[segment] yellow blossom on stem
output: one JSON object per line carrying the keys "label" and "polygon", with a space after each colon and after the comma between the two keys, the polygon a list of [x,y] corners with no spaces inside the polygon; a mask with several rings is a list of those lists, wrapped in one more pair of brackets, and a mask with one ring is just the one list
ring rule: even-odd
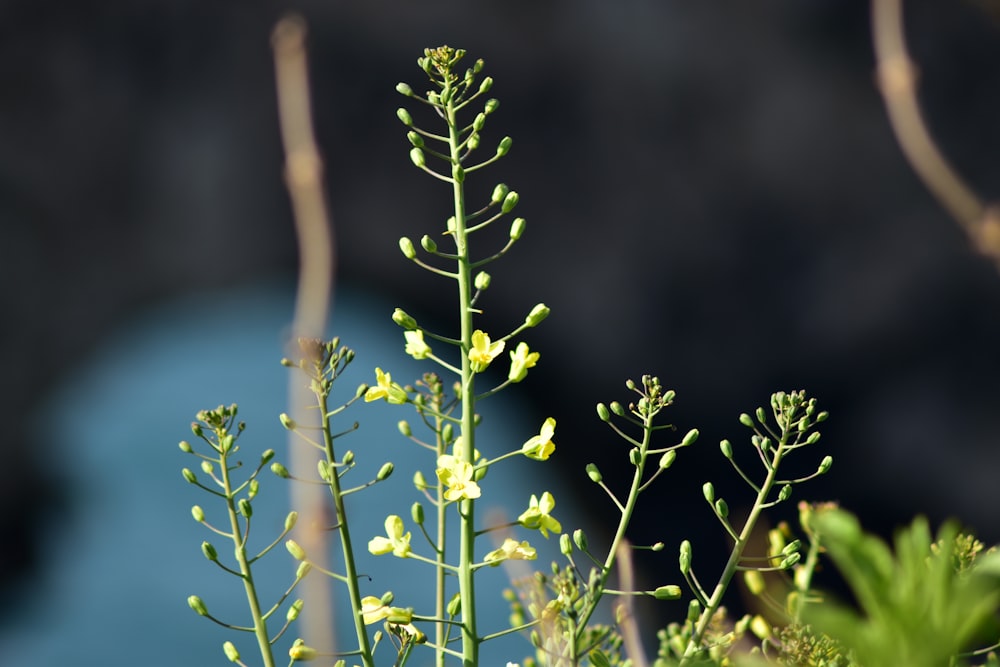
{"label": "yellow blossom on stem", "polygon": [[406,340],[405,352],[415,359],[420,360],[427,358],[432,352],[431,347],[424,341],[423,332],[418,329],[413,331],[405,331],[404,336]]}
{"label": "yellow blossom on stem", "polygon": [[481,330],[477,329],[472,335],[471,340],[472,346],[468,353],[468,357],[471,362],[472,371],[478,373],[484,371],[490,364],[503,350],[505,345],[504,341],[491,342],[490,337]]}
{"label": "yellow blossom on stem", "polygon": [[376,368],[376,385],[369,387],[365,393],[364,398],[365,402],[370,402],[384,398],[389,404],[403,404],[407,402],[408,398],[405,390],[397,383],[392,382],[390,373],[384,373],[380,368]]}
{"label": "yellow blossom on stem", "polygon": [[530,529],[538,529],[544,537],[548,538],[548,531],[555,533],[561,533],[561,525],[559,521],[550,515],[555,506],[555,500],[551,493],[547,491],[542,494],[540,501],[533,493],[530,499],[530,504],[528,509],[518,517],[518,522],[523,526]]}
{"label": "yellow blossom on stem", "polygon": [[391,552],[396,556],[402,558],[408,557],[411,552],[410,544],[411,532],[404,533],[404,525],[402,519],[396,515],[389,515],[385,522],[386,537],[377,536],[371,539],[368,546],[369,552],[375,555],[381,555]]}
{"label": "yellow blossom on stem", "polygon": [[463,499],[474,499],[480,497],[481,489],[474,480],[474,467],[469,463],[461,460],[451,455],[443,455],[438,458],[436,474],[439,480],[448,487],[444,494],[445,498],[450,501],[455,501]]}
{"label": "yellow blossom on stem", "polygon": [[523,541],[519,542],[511,538],[506,538],[502,546],[495,550],[490,552],[484,557],[484,561],[492,567],[496,567],[505,560],[535,560],[537,556],[536,551],[527,541]]}
{"label": "yellow blossom on stem", "polygon": [[390,615],[390,607],[383,604],[379,597],[371,596],[366,596],[361,600],[362,608],[362,614],[365,625],[370,625],[386,618]]}
{"label": "yellow blossom on stem", "polygon": [[528,369],[534,367],[540,357],[540,353],[536,352],[531,352],[528,346],[525,342],[520,342],[514,351],[510,352],[511,364],[508,377],[510,381],[516,383],[521,381],[526,377]]}
{"label": "yellow blossom on stem", "polygon": [[545,420],[538,435],[534,436],[525,442],[522,447],[522,453],[527,457],[535,460],[544,461],[548,459],[555,449],[555,445],[552,441],[556,424],[556,420],[550,417]]}

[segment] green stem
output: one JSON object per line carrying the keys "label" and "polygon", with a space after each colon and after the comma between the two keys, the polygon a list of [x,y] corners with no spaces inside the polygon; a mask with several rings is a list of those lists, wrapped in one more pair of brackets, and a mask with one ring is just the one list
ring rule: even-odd
{"label": "green stem", "polygon": [[[374,661],[362,613],[361,596],[352,543],[338,472],[335,466],[336,458],[333,444],[334,440],[328,419],[324,419],[322,429],[325,453],[327,461],[330,465],[329,486],[335,507],[339,534],[343,553],[345,569],[345,577],[350,596],[354,623],[361,658],[366,667],[374,667]],[[317,397],[320,414],[328,415],[328,397],[327,393],[317,392]]]}
{"label": "green stem", "polygon": [[[267,630],[266,621],[263,616],[254,583],[245,543],[242,537],[239,522],[239,515],[235,501],[235,493],[232,489],[227,454],[223,452],[220,456],[220,461],[223,485],[232,532],[232,537],[235,548],[235,555],[244,584],[248,603],[253,621],[254,633],[257,639],[260,652],[265,667],[276,667]],[[220,433],[220,439],[224,434]]]}
{"label": "green stem", "polygon": [[[445,618],[447,601],[446,596],[446,556],[445,552],[447,531],[446,520],[446,500],[444,496],[445,488],[443,483],[438,479],[436,490],[437,537],[436,546],[437,561],[436,576],[436,592],[435,617],[441,619]],[[435,421],[435,426],[437,450],[437,459],[446,453],[446,443],[442,435],[442,431],[445,420],[443,416],[436,416]],[[448,626],[444,623],[438,622],[435,627],[435,646],[442,647],[446,646]],[[444,667],[446,654],[444,650],[436,650],[436,667]],[[434,410],[439,414],[442,407],[439,396],[434,405]]]}
{"label": "green stem", "polygon": [[[461,460],[474,464],[475,440],[475,406],[474,375],[468,353],[472,346],[473,321],[471,307],[473,287],[467,240],[464,187],[458,178],[452,180],[453,189],[456,251],[458,268],[457,277],[459,292],[460,328],[462,345],[461,390],[462,413],[461,424],[462,445]],[[474,580],[473,573],[475,535],[474,520],[474,500],[464,498],[459,505],[460,524],[459,585],[462,618],[463,664],[467,667],[475,667],[478,663],[479,639],[477,635]],[[451,164],[457,168],[460,164],[460,140],[451,80],[446,76],[442,96],[449,100],[445,109],[448,127]]]}

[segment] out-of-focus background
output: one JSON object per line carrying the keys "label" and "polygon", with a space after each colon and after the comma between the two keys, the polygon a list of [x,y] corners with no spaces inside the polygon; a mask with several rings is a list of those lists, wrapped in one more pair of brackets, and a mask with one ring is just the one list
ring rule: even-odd
{"label": "out-of-focus background", "polygon": [[[610,506],[591,492],[582,467],[598,461],[608,479],[625,473],[622,447],[595,419],[593,403],[627,398],[623,380],[654,372],[679,395],[671,416],[681,433],[698,426],[703,438],[648,497],[634,534],[636,542],[666,541],[666,556],[642,561],[651,584],[675,582],[675,544],[692,536],[707,579],[727,546],[698,490],[711,479],[738,512],[742,489],[716,453],[718,439],[747,440],[736,416],[766,402],[771,391],[805,388],[832,414],[818,452],[803,452],[804,471],[828,451],[835,459],[830,475],[800,490],[807,499],[840,501],[883,535],[920,512],[936,521],[957,515],[989,542],[999,542],[1000,278],[916,181],[892,137],[874,83],[867,3],[832,0],[766,0],[756,3],[651,1],[215,2],[6,2],[0,10],[0,413],[1,624],[48,646],[70,641],[59,630],[84,623],[79,614],[54,617],[57,600],[103,598],[101,647],[125,641],[141,628],[115,629],[146,596],[126,582],[159,578],[163,547],[186,540],[188,561],[172,557],[173,581],[202,568],[196,531],[180,536],[166,529],[196,501],[177,473],[187,463],[175,449],[195,409],[231,402],[257,384],[268,387],[255,418],[265,422],[283,409],[284,374],[238,375],[279,358],[296,258],[278,134],[269,35],[276,20],[291,8],[308,20],[315,113],[339,244],[339,285],[353,290],[334,315],[377,326],[398,305],[422,320],[449,324],[450,288],[402,259],[395,239],[441,230],[451,194],[410,165],[394,85],[405,80],[421,91],[425,77],[414,63],[425,47],[448,43],[484,59],[502,106],[489,120],[483,145],[514,136],[511,155],[469,182],[482,198],[501,180],[520,192],[528,230],[509,257],[492,266],[493,285],[483,299],[487,325],[500,331],[543,300],[554,314],[526,339],[543,359],[514,393],[515,416],[497,416],[518,444],[547,416],[557,417],[558,474],[586,515],[611,520]],[[928,119],[945,152],[983,196],[995,197],[1000,167],[1000,25],[995,1],[907,2],[907,25]],[[67,644],[33,664],[60,664],[94,650]],[[100,659],[103,665],[151,664],[131,648]],[[24,654],[26,639],[0,641],[0,663]],[[220,362],[229,338],[253,330],[254,340]],[[171,590],[196,633],[205,627],[182,603],[192,589]],[[136,505],[108,526],[101,512]],[[365,372],[390,360],[359,358]],[[177,486],[177,499],[150,495]],[[135,599],[107,599],[118,589]],[[96,564],[88,576],[81,552]]]}

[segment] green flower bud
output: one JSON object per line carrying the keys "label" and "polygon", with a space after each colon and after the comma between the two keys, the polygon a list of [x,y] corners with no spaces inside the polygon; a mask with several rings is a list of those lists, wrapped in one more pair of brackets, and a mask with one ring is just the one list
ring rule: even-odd
{"label": "green flower bud", "polygon": [[817,423],[825,421],[829,416],[829,412],[824,411],[822,412],[821,412],[817,415],[815,420]]}
{"label": "green flower bud", "polygon": [[766,590],[766,584],[763,576],[758,570],[746,570],[744,573],[744,582],[748,589],[753,595],[758,596]]}
{"label": "green flower bud", "polygon": [[624,407],[617,401],[613,401],[609,406],[612,413],[618,416],[623,416],[625,413]]}
{"label": "green flower bud", "polygon": [[479,113],[474,120],[473,124],[473,128],[474,132],[481,132],[485,124],[486,118],[486,113]]}
{"label": "green flower bud", "polygon": [[445,443],[450,443],[453,439],[453,427],[451,423],[447,423],[442,427],[441,436]]}
{"label": "green flower bud", "polygon": [[414,95],[413,91],[409,85],[403,82],[401,82],[396,85],[396,91],[405,96],[410,97]]}
{"label": "green flower bud", "polygon": [[388,478],[392,473],[394,469],[394,465],[390,462],[386,462],[379,470],[376,476],[376,481],[382,481]]}
{"label": "green flower bud", "polygon": [[602,479],[602,475],[596,465],[592,463],[586,465],[586,472],[590,479],[595,483],[601,483]]}
{"label": "green flower bud", "polygon": [[529,327],[535,327],[550,315],[550,309],[542,303],[539,303],[533,308],[525,319],[525,324]]}
{"label": "green flower bud", "polygon": [[695,599],[694,599],[689,602],[689,605],[687,619],[688,622],[693,624],[697,620],[700,615],[701,611],[701,607],[699,602]]}
{"label": "green flower bud", "polygon": [[421,246],[426,252],[433,253],[437,251],[437,245],[435,241],[428,235],[424,235],[420,241]]}
{"label": "green flower bud", "polygon": [[247,518],[251,518],[253,512],[251,503],[245,498],[241,498],[238,502],[238,507],[240,514]]}
{"label": "green flower bud", "polygon": [[298,567],[296,571],[296,579],[299,580],[303,579],[308,573],[312,569],[312,565],[307,561],[302,561]]}
{"label": "green flower bud", "polygon": [[512,145],[512,138],[506,135],[501,141],[498,146],[495,154],[499,157],[505,156],[509,151]]}
{"label": "green flower bud", "polygon": [[292,557],[300,561],[305,560],[306,556],[305,552],[302,548],[296,541],[290,539],[285,542],[286,548]]}
{"label": "green flower bud", "polygon": [[298,618],[304,605],[304,601],[301,599],[296,599],[290,606],[286,614],[286,618],[288,622],[292,622]]}
{"label": "green flower bud", "polygon": [[413,483],[415,487],[418,491],[422,491],[427,490],[429,486],[425,477],[423,473],[418,469],[413,476]]}
{"label": "green flower bud", "polygon": [[202,437],[203,433],[202,426],[197,423],[192,423],[191,426],[192,433],[197,437]]}
{"label": "green flower bud", "polygon": [[499,105],[499,101],[495,98],[491,98],[485,103],[484,108],[484,113],[488,115],[494,112],[498,109]]}
{"label": "green flower bud", "polygon": [[792,567],[800,561],[801,557],[801,552],[795,552],[790,554],[780,563],[779,567],[783,569],[788,569]]}
{"label": "green flower bud", "polygon": [[682,447],[687,447],[692,445],[698,438],[700,433],[698,429],[691,429],[685,436],[682,441],[681,444]]}
{"label": "green flower bud", "polygon": [[414,259],[416,255],[416,252],[411,240],[407,237],[401,237],[399,240],[399,247],[403,255],[408,259]]}
{"label": "green flower bud", "polygon": [[563,533],[560,537],[560,551],[563,555],[568,556],[572,553],[572,543],[569,534]]}
{"label": "green flower bud", "polygon": [[413,147],[420,148],[424,148],[424,141],[422,136],[418,133],[414,131],[407,132],[407,138]]}
{"label": "green flower bud", "polygon": [[473,477],[473,481],[480,482],[487,475],[488,471],[488,467],[478,467],[474,469]]}
{"label": "green flower bud", "polygon": [[650,550],[654,552],[658,552],[663,550],[665,548],[665,544],[662,542],[658,542],[651,545]]}
{"label": "green flower bud", "polygon": [[207,559],[214,562],[218,560],[218,556],[217,551],[211,543],[204,541],[201,546],[202,553]]}
{"label": "green flower bud", "polygon": [[207,616],[208,614],[207,608],[201,598],[195,595],[191,595],[187,600],[189,607],[201,616]]}
{"label": "green flower bud", "polygon": [[814,444],[819,440],[821,436],[821,432],[812,432],[806,440],[806,444],[810,445]]}
{"label": "green flower bud", "polygon": [[596,407],[598,416],[601,421],[606,422],[610,421],[610,413],[606,405],[602,403],[598,403]]}
{"label": "green flower bud", "polygon": [[796,539],[786,545],[781,551],[782,555],[786,555],[793,552],[799,551],[802,545],[800,539]]}
{"label": "green flower bud", "polygon": [[405,126],[410,127],[413,123],[412,118],[409,112],[404,108],[398,108],[396,114],[399,119]]}
{"label": "green flower bud", "polygon": [[491,282],[491,278],[490,274],[484,271],[480,271],[475,277],[474,281],[474,285],[477,290],[484,290],[488,288]]}
{"label": "green flower bud", "polygon": [[240,658],[240,655],[234,644],[230,641],[226,641],[223,645],[223,650],[226,657],[232,662],[238,662]]}
{"label": "green flower bud", "polygon": [[707,502],[711,504],[715,502],[715,492],[714,487],[711,482],[706,482],[703,486],[703,494]]}
{"label": "green flower bud", "polygon": [[454,164],[452,170],[452,177],[456,183],[463,183],[465,178],[465,172],[463,167],[459,164]]}
{"label": "green flower bud", "polygon": [[525,230],[526,224],[526,219],[519,217],[512,222],[509,234],[510,238],[515,241],[520,239]]}
{"label": "green flower bud", "polygon": [[519,194],[515,191],[509,191],[503,201],[501,208],[502,213],[508,213],[516,206],[519,201]]}
{"label": "green flower bud", "polygon": [[448,604],[446,608],[447,613],[449,617],[456,617],[460,613],[461,609],[461,600],[460,595],[456,593],[451,599]]}
{"label": "green flower bud", "polygon": [[784,501],[790,498],[792,494],[792,486],[789,484],[785,484],[779,492],[779,501]]}
{"label": "green flower bud", "polygon": [[405,437],[411,437],[412,431],[408,421],[404,420],[400,420],[397,425],[399,432]]}
{"label": "green flower bud", "polygon": [[235,441],[235,436],[228,434],[224,434],[219,439],[219,450],[223,453],[229,452],[232,448]]}
{"label": "green flower bud", "polygon": [[331,481],[331,477],[330,466],[328,462],[324,459],[317,460],[317,468],[318,474],[321,480],[328,483]]}
{"label": "green flower bud", "polygon": [[670,467],[675,460],[677,455],[675,450],[667,450],[661,457],[659,461],[659,469],[666,469]]}
{"label": "green flower bud", "polygon": [[279,462],[273,462],[270,467],[271,472],[280,478],[286,479],[290,476],[289,472],[285,466]]}
{"label": "green flower bud", "polygon": [[211,462],[203,460],[201,463],[201,468],[205,474],[212,474],[214,468]]}
{"label": "green flower bud", "polygon": [[286,413],[281,413],[279,416],[279,420],[282,425],[285,429],[290,431],[295,430],[296,426],[297,426],[294,420],[289,417]]}
{"label": "green flower bud", "polygon": [[297,511],[291,511],[286,517],[284,524],[284,529],[286,532],[291,530],[295,525],[297,521],[298,515]]}
{"label": "green flower bud", "polygon": [[200,523],[205,521],[205,514],[202,508],[198,505],[194,505],[191,509],[192,516],[196,522]]}
{"label": "green flower bud", "polygon": [[272,449],[268,449],[262,454],[261,459],[261,464],[265,465],[273,459],[275,455],[275,451]]}
{"label": "green flower bud", "polygon": [[410,150],[409,155],[412,163],[419,168],[424,168],[426,164],[426,159],[424,153],[420,148],[415,147]]}
{"label": "green flower bud", "polygon": [[415,524],[420,525],[424,523],[425,516],[423,507],[420,502],[414,502],[411,508],[411,516]]}
{"label": "green flower bud", "polygon": [[642,457],[641,453],[639,449],[634,447],[629,452],[629,459],[631,464],[635,466],[640,465]]}
{"label": "green flower bud", "polygon": [[289,655],[293,661],[309,661],[318,657],[318,653],[315,649],[304,644],[305,643],[299,644],[298,643],[289,648]]}
{"label": "green flower bud", "polygon": [[824,457],[819,466],[816,474],[824,474],[829,471],[832,465],[832,456],[828,456],[830,455]]}
{"label": "green flower bud", "polygon": [[731,442],[725,439],[720,442],[720,449],[724,457],[728,459],[732,459],[733,455],[733,451]]}
{"label": "green flower bud", "polygon": [[192,453],[193,449],[190,444],[186,441],[182,441],[179,443],[179,447],[182,452],[188,453]]}
{"label": "green flower bud", "polygon": [[676,585],[667,585],[656,588],[653,592],[654,598],[658,600],[671,600],[680,599],[682,592],[680,587]]}
{"label": "green flower bud", "polygon": [[407,330],[414,330],[418,328],[418,325],[414,318],[400,308],[396,308],[392,316],[392,320],[399,326]]}
{"label": "green flower bud", "polygon": [[767,415],[763,407],[758,407],[755,412],[758,421],[762,423],[766,422]]}
{"label": "green flower bud", "polygon": [[197,478],[194,472],[187,468],[183,468],[182,471],[182,475],[186,481],[193,484],[197,482]]}
{"label": "green flower bud", "polygon": [[754,428],[754,423],[752,417],[746,413],[742,413],[739,417],[740,423],[750,428]]}
{"label": "green flower bud", "polygon": [[364,395],[367,391],[370,386],[366,383],[361,383],[356,390],[355,394],[355,398],[359,398]]}
{"label": "green flower bud", "polygon": [[492,77],[486,77],[481,83],[479,90],[479,94],[483,94],[489,91],[493,85],[493,81]]}
{"label": "green flower bud", "polygon": [[720,497],[715,503],[714,507],[716,512],[720,517],[725,518],[728,516],[729,511],[727,503]]}
{"label": "green flower bud", "polygon": [[680,547],[679,562],[680,571],[686,575],[690,570],[692,558],[692,547],[690,541],[683,540]]}
{"label": "green flower bud", "polygon": [[576,529],[573,533],[573,540],[576,547],[582,551],[586,551],[588,547],[588,541],[586,535],[582,529]]}
{"label": "green flower bud", "polygon": [[501,183],[496,185],[491,196],[491,203],[496,204],[502,202],[509,192],[509,187],[505,184]]}
{"label": "green flower bud", "polygon": [[256,479],[251,479],[248,484],[248,498],[252,500],[259,492],[259,481]]}

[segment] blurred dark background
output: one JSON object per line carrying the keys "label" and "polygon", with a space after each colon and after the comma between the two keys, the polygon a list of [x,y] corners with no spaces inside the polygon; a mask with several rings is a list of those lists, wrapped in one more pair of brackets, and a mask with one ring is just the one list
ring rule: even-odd
{"label": "blurred dark background", "polygon": [[[736,416],[766,403],[771,391],[804,388],[832,413],[818,451],[800,456],[806,472],[828,451],[836,460],[830,475],[799,490],[800,498],[840,501],[883,535],[920,512],[936,521],[957,515],[989,542],[999,541],[1000,471],[1000,278],[916,181],[892,137],[874,83],[867,3],[838,0],[764,0],[752,3],[652,1],[314,2],[61,1],[5,3],[0,8],[0,412],[4,465],[0,467],[0,591],[29,593],[42,534],[59,530],[74,508],[71,488],[62,482],[74,456],[73,442],[47,443],[45,419],[32,412],[68,371],[120,325],[156,302],[294,273],[296,254],[278,136],[269,34],[277,18],[293,8],[309,21],[314,106],[339,244],[339,282],[379,292],[420,319],[449,322],[442,286],[400,257],[395,238],[437,232],[447,215],[450,191],[414,169],[395,109],[406,102],[393,88],[401,80],[422,91],[425,77],[414,63],[425,47],[448,43],[484,59],[502,106],[486,125],[484,147],[510,134],[515,146],[508,157],[469,183],[482,198],[501,180],[520,192],[528,232],[509,257],[491,267],[494,283],[482,302],[496,330],[519,321],[536,301],[552,306],[551,318],[527,338],[543,359],[517,391],[529,399],[530,420],[556,416],[559,467],[595,517],[611,509],[588,490],[582,466],[596,460],[613,480],[625,452],[595,419],[594,402],[627,399],[623,380],[654,372],[679,395],[670,417],[680,431],[700,427],[703,439],[649,497],[634,539],[669,543],[662,578],[676,579],[673,545],[693,533],[702,554],[726,546],[698,490],[710,478],[736,509],[743,490],[720,462],[718,439],[747,440]],[[928,118],[945,152],[986,199],[995,197],[1000,167],[1000,43],[995,2],[907,2],[908,28]]]}

